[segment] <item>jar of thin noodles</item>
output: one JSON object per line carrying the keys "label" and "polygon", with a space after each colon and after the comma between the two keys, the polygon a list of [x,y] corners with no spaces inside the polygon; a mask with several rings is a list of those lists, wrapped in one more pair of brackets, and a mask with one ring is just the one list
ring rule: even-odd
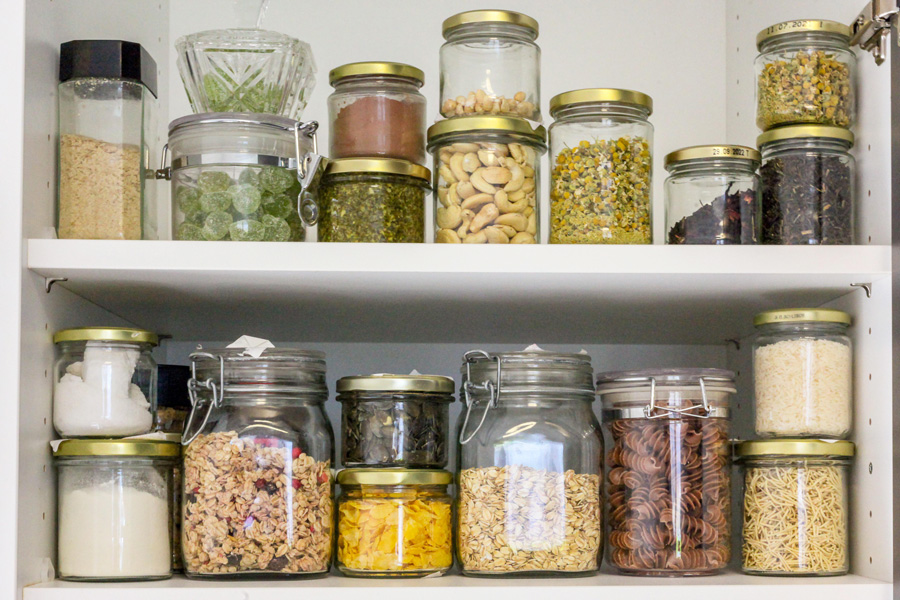
{"label": "jar of thin noodles", "polygon": [[735,456],[743,464],[744,478],[742,545],[742,568],[745,573],[754,575],[811,576],[843,575],[849,572],[848,517],[848,492],[849,472],[854,450],[853,442],[800,439],[770,439],[743,442],[736,445]]}

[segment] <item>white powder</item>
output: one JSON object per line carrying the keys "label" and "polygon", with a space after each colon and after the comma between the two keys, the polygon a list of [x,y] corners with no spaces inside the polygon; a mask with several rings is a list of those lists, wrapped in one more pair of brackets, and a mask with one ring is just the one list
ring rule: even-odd
{"label": "white powder", "polygon": [[64,577],[147,577],[166,576],[170,573],[171,557],[168,504],[166,498],[125,485],[106,483],[101,485],[70,490],[61,488],[58,545],[60,575]]}
{"label": "white powder", "polygon": [[847,345],[830,340],[812,339],[795,339],[782,341],[757,348],[754,357],[756,416],[756,430],[758,435],[843,437],[850,431],[852,419],[852,361],[851,350]]}
{"label": "white powder", "polygon": [[140,354],[140,350],[128,348],[116,348],[90,342],[85,347],[83,362],[75,362],[67,367],[67,372],[61,377],[54,390],[54,425],[59,434],[65,437],[90,436],[125,436],[146,433],[152,428],[152,417],[149,403],[139,387],[131,382]]}

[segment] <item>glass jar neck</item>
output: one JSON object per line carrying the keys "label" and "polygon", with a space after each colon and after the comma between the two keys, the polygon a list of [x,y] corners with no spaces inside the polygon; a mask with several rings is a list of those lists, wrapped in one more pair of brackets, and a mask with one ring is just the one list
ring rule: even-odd
{"label": "glass jar neck", "polygon": [[347,184],[372,183],[385,183],[418,186],[419,187],[429,187],[429,182],[419,178],[402,175],[374,172],[360,172],[358,173],[348,173],[326,174],[322,182],[321,186]]}
{"label": "glass jar neck", "polygon": [[447,484],[413,484],[379,485],[340,484],[343,491],[346,495],[354,497],[364,497],[384,495],[386,496],[399,495],[431,496],[432,497],[447,495]]}
{"label": "glass jar neck", "polygon": [[850,467],[852,459],[847,457],[811,456],[785,455],[773,455],[769,456],[759,456],[743,458],[739,461],[747,468],[762,467],[788,467],[793,466],[816,467]]}
{"label": "glass jar neck", "polygon": [[[501,390],[497,401],[499,407],[510,408],[540,407],[544,405],[556,407],[580,408],[590,411],[594,396],[582,390],[570,390],[558,389],[537,391],[533,390],[525,391],[518,388],[505,391]],[[470,398],[476,402],[487,402],[491,399],[489,394],[482,392],[470,393]]]}
{"label": "glass jar neck", "polygon": [[512,41],[528,43],[534,43],[537,37],[537,32],[530,28],[508,23],[490,22],[479,22],[461,25],[444,34],[445,40],[450,43],[480,41],[494,39],[505,41]]}
{"label": "glass jar neck", "polygon": [[763,41],[760,45],[759,50],[760,54],[789,50],[798,50],[810,48],[818,50],[849,51],[849,41],[847,37],[833,32],[808,31],[797,32],[779,35]]}
{"label": "glass jar neck", "polygon": [[82,352],[90,345],[91,348],[110,348],[128,350],[150,351],[152,347],[150,344],[137,342],[111,341],[99,340],[93,340],[89,341],[74,341],[58,342],[57,344],[62,352],[66,353],[73,352]]}
{"label": "glass jar neck", "polygon": [[483,131],[475,130],[470,130],[441,136],[428,142],[428,152],[435,152],[454,143],[460,142],[467,143],[492,143],[505,144],[514,143],[525,144],[536,150],[541,155],[547,148],[544,142],[531,136],[514,132]]}
{"label": "glass jar neck", "polygon": [[760,150],[764,159],[788,152],[800,150],[834,154],[847,154],[852,146],[848,141],[829,138],[793,138],[770,142],[761,146]]}
{"label": "glass jar neck", "polygon": [[747,176],[755,176],[758,163],[741,159],[715,158],[702,158],[704,159],[688,160],[671,164],[667,169],[671,177],[699,175],[706,175],[735,174]]}
{"label": "glass jar neck", "polygon": [[305,409],[314,408],[321,409],[328,398],[327,393],[284,393],[231,391],[226,388],[222,398],[222,407],[248,408],[252,407],[267,408],[292,408]]}
{"label": "glass jar neck", "polygon": [[646,122],[651,112],[645,107],[614,102],[596,102],[565,106],[552,111],[553,118],[557,121],[604,119],[616,119],[628,122]]}
{"label": "glass jar neck", "polygon": [[798,333],[813,333],[837,335],[847,335],[848,326],[842,323],[824,322],[778,322],[776,323],[770,323],[757,326],[759,335]]}
{"label": "glass jar neck", "polygon": [[423,85],[421,81],[405,77],[386,75],[357,75],[346,77],[338,80],[333,83],[334,93],[345,93],[355,91],[371,91],[378,90],[393,91],[409,93],[418,93],[419,88]]}

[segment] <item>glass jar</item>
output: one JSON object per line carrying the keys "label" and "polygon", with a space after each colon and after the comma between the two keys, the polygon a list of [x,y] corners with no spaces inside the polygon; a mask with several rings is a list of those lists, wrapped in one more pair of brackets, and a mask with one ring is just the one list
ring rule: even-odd
{"label": "glass jar", "polygon": [[188,393],[187,383],[190,378],[190,368],[182,365],[158,365],[158,384],[157,407],[155,422],[155,430],[165,433],[181,435],[184,429],[184,424],[191,410],[191,405]]}
{"label": "glass jar", "polygon": [[334,434],[323,407],[328,395],[325,380],[325,362],[323,353],[289,349],[266,349],[260,357],[244,356],[244,348],[220,348],[192,353],[193,376],[190,382],[193,410],[185,427],[184,482],[182,547],[186,574],[190,577],[228,579],[265,576],[286,578],[327,573],[331,561],[333,505],[331,467],[333,463]]}
{"label": "glass jar", "polygon": [[440,121],[428,129],[428,148],[434,157],[435,188],[435,243],[502,243],[525,244],[539,243],[540,156],[546,151],[546,132],[542,125],[533,130],[526,120],[507,117],[472,116]]}
{"label": "glass jar", "polygon": [[312,197],[324,168],[324,161],[316,152],[316,122],[304,123],[273,115],[243,113],[204,113],[180,118],[170,123],[168,149],[171,154],[171,168],[163,172],[172,180],[173,239],[191,241],[304,241],[305,227],[314,225],[317,218],[317,208]]}
{"label": "glass jar", "polygon": [[367,158],[363,159],[341,159],[330,161],[318,192],[319,221],[317,229],[319,242],[421,243],[425,242],[425,205],[431,174],[425,167],[404,160]]}
{"label": "glass jar", "polygon": [[442,30],[445,41],[440,50],[440,83],[441,115],[447,118],[475,114],[488,114],[518,117],[540,122],[540,47],[534,42],[538,36],[538,22],[532,18],[516,12],[501,10],[475,10],[454,15],[443,22]]}
{"label": "glass jar", "polygon": [[62,44],[60,48],[58,119],[59,126],[57,224],[57,237],[67,239],[122,239],[133,240],[157,238],[157,214],[155,187],[146,180],[154,178],[149,161],[156,156],[157,65],[141,44],[115,40],[78,40]]}
{"label": "glass jar", "polygon": [[771,130],[759,136],[757,141],[763,159],[760,169],[761,185],[761,241],[765,244],[811,244],[847,245],[855,243],[854,220],[856,163],[849,151],[854,142],[854,134],[842,128],[810,125],[796,125]]}
{"label": "glass jar", "polygon": [[730,559],[731,509],[730,471],[730,398],[735,392],[734,373],[719,369],[650,369],[638,371],[614,372],[597,375],[597,393],[603,400],[603,421],[611,437],[611,449],[607,458],[607,505],[609,561],[621,572],[634,575],[680,576],[713,574],[726,567]]}
{"label": "glass jar", "polygon": [[760,32],[757,37],[758,56],[755,61],[757,84],[757,126],[764,131],[786,124],[807,123],[849,128],[854,125],[856,118],[856,82],[857,59],[850,47],[851,28],[841,23],[823,20],[797,20],[776,24]]}
{"label": "glass jar", "polygon": [[53,423],[58,434],[64,438],[99,437],[120,437],[144,434],[153,428],[156,411],[157,391],[157,366],[151,354],[152,348],[158,344],[158,335],[143,330],[111,327],[90,327],[57,331],[52,338],[58,349],[58,358],[54,366]]}
{"label": "glass jar", "polygon": [[328,76],[335,90],[328,98],[330,129],[330,159],[384,157],[425,164],[426,98],[418,91],[424,83],[424,73],[419,69],[406,64],[387,62],[365,62],[349,64],[333,69]]}
{"label": "glass jar", "polygon": [[825,309],[784,309],[760,313],[753,319],[758,331],[753,345],[753,359],[755,402],[755,430],[757,435],[765,437],[808,437],[845,438],[851,431],[853,408],[853,357],[852,344],[847,330],[851,323],[851,316],[842,311]]}
{"label": "glass jar", "polygon": [[172,575],[172,505],[173,467],[180,453],[180,445],[171,441],[134,439],[130,440],[64,440],[54,452],[58,481],[58,576],[65,580],[124,581],[167,579]]}
{"label": "glass jar", "polygon": [[337,399],[342,405],[342,464],[347,467],[396,467],[441,469],[447,464],[447,442],[449,435],[449,408],[454,399],[455,384],[451,378],[432,375],[410,375],[376,374],[377,375],[344,377],[337,381]]}
{"label": "glass jar", "polygon": [[452,539],[451,498],[446,489],[452,481],[452,473],[441,470],[378,469],[345,469],[338,474],[337,480],[341,487],[341,495],[338,500],[336,566],[344,575],[366,577],[419,577],[446,573],[453,564]]}
{"label": "glass jar", "polygon": [[841,575],[849,573],[849,486],[850,468],[855,449],[853,442],[792,439],[773,439],[741,442],[735,446],[735,457],[742,463],[744,475],[742,543],[743,553],[742,571],[756,575],[808,576]]}
{"label": "glass jar", "polygon": [[560,94],[551,99],[550,111],[555,120],[550,127],[550,142],[551,154],[550,243],[611,244],[652,244],[652,162],[653,128],[648,119],[652,111],[652,99],[643,93],[617,89],[583,89]]}
{"label": "glass jar", "polygon": [[759,177],[756,172],[760,161],[760,152],[743,146],[719,145],[689,147],[668,154],[665,158],[665,168],[670,174],[665,183],[667,244],[707,244],[724,245],[757,243],[759,235]]}
{"label": "glass jar", "polygon": [[474,350],[464,356],[462,394],[467,409],[459,427],[457,525],[457,555],[464,575],[504,576],[581,575],[596,572],[600,565],[603,537],[601,499],[603,442],[598,422],[592,410],[593,392],[591,360],[589,355],[531,351],[491,354]]}

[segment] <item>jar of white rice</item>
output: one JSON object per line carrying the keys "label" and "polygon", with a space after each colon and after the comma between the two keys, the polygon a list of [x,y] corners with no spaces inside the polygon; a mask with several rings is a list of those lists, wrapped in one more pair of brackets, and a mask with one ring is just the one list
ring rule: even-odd
{"label": "jar of white rice", "polygon": [[852,344],[847,332],[851,322],[850,315],[841,311],[826,309],[783,309],[760,313],[753,319],[758,331],[753,350],[755,401],[755,427],[757,435],[765,437],[784,437],[845,438],[852,428]]}

